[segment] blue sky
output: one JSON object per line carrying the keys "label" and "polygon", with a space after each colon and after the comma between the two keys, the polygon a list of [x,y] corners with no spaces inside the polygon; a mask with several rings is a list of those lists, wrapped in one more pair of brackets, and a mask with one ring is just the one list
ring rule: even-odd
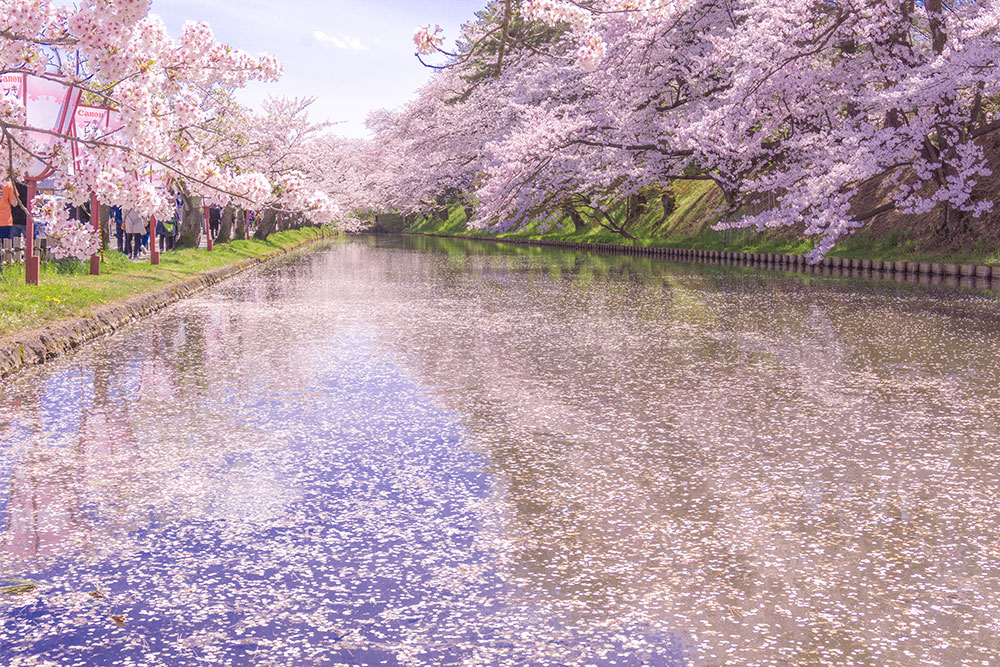
{"label": "blue sky", "polygon": [[175,38],[186,20],[204,20],[212,26],[218,40],[255,54],[265,50],[279,57],[285,68],[282,80],[275,84],[252,85],[239,96],[243,102],[255,106],[269,94],[317,98],[310,112],[312,119],[342,122],[334,130],[349,136],[365,136],[363,121],[369,110],[398,106],[410,98],[432,73],[415,59],[411,33],[420,24],[440,24],[449,39],[456,37],[458,28],[486,4],[486,0],[326,0],[153,0],[152,12],[160,15]]}

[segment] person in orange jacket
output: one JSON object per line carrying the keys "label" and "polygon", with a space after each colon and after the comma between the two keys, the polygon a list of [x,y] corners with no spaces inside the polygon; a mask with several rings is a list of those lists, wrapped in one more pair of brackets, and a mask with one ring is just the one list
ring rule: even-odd
{"label": "person in orange jacket", "polygon": [[14,185],[9,181],[2,187],[2,195],[0,195],[0,240],[12,238],[13,222],[13,211],[20,205]]}

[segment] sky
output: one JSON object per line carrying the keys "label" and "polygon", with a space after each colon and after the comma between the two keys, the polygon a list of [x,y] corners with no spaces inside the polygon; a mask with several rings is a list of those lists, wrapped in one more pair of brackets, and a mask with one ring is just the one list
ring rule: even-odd
{"label": "sky", "polygon": [[413,97],[417,89],[427,81],[432,72],[420,64],[414,56],[413,29],[422,24],[439,24],[451,40],[457,35],[458,28],[486,4],[484,0],[152,0],[152,11],[160,16],[175,39],[186,21],[205,21],[211,25],[217,40],[253,54],[267,51],[277,56],[285,68],[280,82],[269,84],[252,84],[239,94],[240,101],[256,108],[268,95],[317,98],[310,110],[311,120],[336,122],[333,131],[346,136],[365,137],[364,118],[374,109],[396,107]]}

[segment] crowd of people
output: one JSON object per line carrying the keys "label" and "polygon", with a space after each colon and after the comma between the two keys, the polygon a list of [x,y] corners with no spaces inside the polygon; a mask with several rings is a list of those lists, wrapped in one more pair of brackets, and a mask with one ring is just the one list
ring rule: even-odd
{"label": "crowd of people", "polygon": [[[109,212],[109,228],[116,238],[117,250],[133,260],[140,258],[149,253],[150,219],[140,214],[136,209],[126,210],[114,205]],[[3,187],[0,199],[0,241],[25,236],[27,223],[25,204],[28,197],[27,185],[20,183],[8,181]],[[184,214],[184,200],[179,192],[174,192],[175,209],[172,218],[157,221],[155,227],[160,252],[170,251],[176,247]],[[212,205],[209,209],[209,234],[213,241],[217,239],[221,230],[222,208]],[[70,215],[83,222],[91,221],[91,212],[88,204],[70,209]],[[248,210],[245,214],[247,234],[252,233],[257,216]],[[44,237],[44,231],[36,228],[35,237]]]}
{"label": "crowd of people", "polygon": [[[125,212],[119,207],[112,207],[109,217],[116,236],[118,250],[132,259],[136,259],[148,252],[150,233],[150,220],[146,219],[135,209]],[[179,193],[174,193],[175,209],[173,218],[156,220],[155,231],[160,253],[175,249],[184,215],[184,201]],[[213,241],[217,240],[221,227],[222,209],[212,205],[209,209],[209,235]]]}
{"label": "crowd of people", "polygon": [[[125,212],[118,206],[110,208],[109,221],[115,232],[118,250],[132,259],[137,259],[149,251],[150,225],[151,221],[134,209]],[[165,252],[175,249],[184,210],[183,199],[179,193],[174,193],[175,209],[172,219],[156,220],[155,233],[159,243],[159,252]]]}

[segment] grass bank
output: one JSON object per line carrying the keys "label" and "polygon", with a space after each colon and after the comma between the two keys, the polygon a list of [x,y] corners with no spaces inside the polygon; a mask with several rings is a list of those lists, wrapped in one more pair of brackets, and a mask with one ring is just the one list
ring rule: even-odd
{"label": "grass bank", "polygon": [[133,262],[117,251],[108,251],[99,276],[89,276],[89,265],[78,263],[66,266],[51,261],[42,268],[39,287],[24,285],[23,264],[7,264],[0,275],[0,337],[65,318],[90,315],[96,308],[182,281],[208,270],[234,264],[244,259],[258,257],[272,251],[301,244],[331,234],[315,227],[277,232],[264,241],[252,239],[216,245],[211,254],[204,249],[184,249],[162,253],[159,266],[151,266],[148,261]]}
{"label": "grass bank", "polygon": [[[677,181],[672,186],[676,204],[673,211],[665,215],[661,202],[655,198],[627,229],[639,240],[633,241],[595,224],[577,227],[568,216],[533,222],[523,230],[494,236],[501,238],[516,237],[565,241],[756,253],[804,254],[812,250],[814,242],[792,228],[759,232],[746,230],[727,234],[712,229],[723,203],[721,194],[712,183],[697,181]],[[861,231],[843,239],[829,255],[842,258],[989,265],[1000,266],[1000,240],[985,234],[945,245],[934,235],[930,215],[923,219],[906,219],[901,216],[883,216]],[[490,236],[482,230],[467,230],[465,211],[460,205],[448,209],[448,217],[420,218],[404,231],[461,236]],[[627,212],[622,203],[609,212],[620,224]]]}

